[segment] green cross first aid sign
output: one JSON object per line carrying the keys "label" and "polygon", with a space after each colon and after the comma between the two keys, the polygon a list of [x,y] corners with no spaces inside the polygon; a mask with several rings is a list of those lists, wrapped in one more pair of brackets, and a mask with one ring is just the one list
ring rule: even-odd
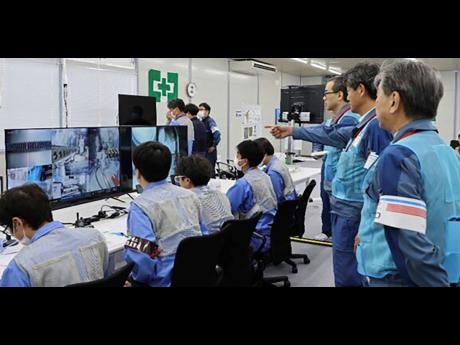
{"label": "green cross first aid sign", "polygon": [[178,73],[167,72],[166,78],[162,76],[161,71],[157,70],[151,69],[148,76],[148,95],[156,98],[156,102],[168,101],[168,102],[178,97]]}

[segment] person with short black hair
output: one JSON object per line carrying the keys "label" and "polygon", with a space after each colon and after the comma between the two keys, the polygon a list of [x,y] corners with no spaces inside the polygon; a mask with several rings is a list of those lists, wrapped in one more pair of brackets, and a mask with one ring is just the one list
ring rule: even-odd
{"label": "person with short black hair", "polygon": [[190,103],[185,106],[184,112],[187,116],[192,122],[194,127],[194,135],[195,141],[194,139],[192,150],[192,154],[197,154],[201,155],[205,157],[207,150],[207,135],[206,128],[203,122],[198,119],[197,115],[200,109],[194,104]]}
{"label": "person with short black hair", "polygon": [[204,221],[208,229],[210,234],[214,233],[220,230],[223,223],[234,218],[231,211],[230,203],[226,195],[218,190],[212,189],[208,186],[212,173],[212,166],[206,158],[200,155],[194,155],[181,158],[176,169],[176,183],[179,183],[181,187],[192,190],[198,197],[200,201]]}
{"label": "person with short black hair", "polygon": [[137,180],[144,190],[136,199],[131,202],[128,218],[128,239],[126,243],[124,255],[127,262],[135,262],[131,277],[133,285],[164,286],[170,286],[176,251],[180,241],[184,238],[209,233],[203,221],[200,203],[196,195],[189,191],[172,184],[167,179],[169,174],[172,158],[168,147],[158,142],[150,141],[137,146],[133,153],[133,160]]}
{"label": "person with short black hair", "polygon": [[24,246],[9,264],[3,273],[0,286],[5,287],[43,287],[51,286],[58,287],[105,278],[108,268],[108,249],[103,235],[97,230],[88,228],[68,229],[61,223],[53,219],[48,197],[44,191],[36,184],[26,184],[21,186],[10,189],[4,193],[0,200],[0,224],[9,228],[11,233]]}
{"label": "person with short black hair", "polygon": [[211,108],[209,104],[204,102],[199,105],[199,110],[198,117],[202,119],[207,131],[207,147],[206,157],[210,162],[213,168],[213,178],[215,175],[215,167],[217,159],[217,147],[221,140],[221,133],[213,117],[210,116]]}
{"label": "person with short black hair", "polygon": [[192,121],[188,118],[184,112],[185,110],[185,102],[181,99],[177,98],[168,102],[168,107],[169,111],[167,115],[167,125],[176,125],[187,126],[188,153],[190,155],[192,152],[193,144],[195,139],[194,134],[194,127]]}
{"label": "person with short black hair", "polygon": [[[258,143],[251,140],[247,140],[240,143],[237,147],[237,152],[234,161],[236,168],[244,173],[243,177],[237,180],[235,184],[227,191],[227,197],[229,198],[233,215],[240,219],[246,219],[251,217],[256,213],[260,211],[263,213],[256,227],[255,235],[253,235],[251,242],[251,247],[254,252],[267,252],[271,246],[271,226],[277,211],[277,199],[269,176],[258,168],[264,157],[264,148]],[[265,245],[261,237],[266,239]]]}
{"label": "person with short black hair", "polygon": [[290,174],[288,167],[274,155],[274,147],[267,138],[256,138],[254,141],[260,144],[264,150],[264,157],[262,162],[265,167],[263,171],[269,175],[274,189],[278,204],[288,200],[295,200],[297,196],[294,183]]}
{"label": "person with short black hair", "polygon": [[[360,272],[368,277],[371,286],[423,286],[432,287],[449,286],[448,267],[458,266],[458,258],[451,261],[445,256],[450,240],[448,228],[457,234],[460,229],[458,220],[460,213],[460,159],[442,139],[432,121],[436,116],[439,103],[443,95],[443,85],[439,73],[422,61],[401,60],[388,60],[384,62],[375,80],[377,91],[376,107],[378,120],[381,127],[393,133],[394,137],[393,141],[369,168],[363,185],[364,197],[357,255]],[[455,268],[454,281],[458,282]]]}

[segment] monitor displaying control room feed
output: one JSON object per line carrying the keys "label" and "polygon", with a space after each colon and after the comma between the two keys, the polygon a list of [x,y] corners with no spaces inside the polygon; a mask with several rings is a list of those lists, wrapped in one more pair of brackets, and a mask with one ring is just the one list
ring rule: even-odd
{"label": "monitor displaying control room feed", "polygon": [[36,183],[46,192],[54,209],[120,194],[120,141],[118,127],[83,127],[81,128],[10,129],[5,130],[5,140],[7,183],[8,189],[28,183]]}

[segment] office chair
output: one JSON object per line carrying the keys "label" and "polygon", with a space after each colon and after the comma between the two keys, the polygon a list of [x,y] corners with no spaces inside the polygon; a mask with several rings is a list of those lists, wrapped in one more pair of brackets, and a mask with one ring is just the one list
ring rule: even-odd
{"label": "office chair", "polygon": [[219,271],[218,267],[219,255],[222,249],[223,239],[223,235],[220,231],[214,234],[203,236],[194,236],[183,239],[179,244],[175,257],[175,261],[172,276],[171,287],[213,287],[218,285],[219,279]]}
{"label": "office chair", "polygon": [[216,161],[216,168],[217,176],[222,179],[225,179],[236,180],[238,175],[236,168],[234,166],[227,163],[222,162],[218,161],[217,163]]}
{"label": "office chair", "polygon": [[271,228],[271,248],[270,253],[272,262],[276,265],[282,262],[286,263],[292,267],[292,273],[298,273],[297,264],[290,259],[293,257],[290,237],[291,231],[295,223],[295,213],[300,199],[295,200],[290,200],[279,204],[277,212]]}
{"label": "office chair", "polygon": [[294,225],[291,229],[291,236],[297,237],[301,238],[305,231],[305,219],[306,211],[312,192],[316,185],[316,181],[312,180],[306,187],[303,193],[299,197],[299,201],[298,206],[295,212],[295,221]]}
{"label": "office chair", "polygon": [[298,204],[298,199],[294,200],[286,201],[278,205],[278,209],[271,228],[271,243],[270,250],[265,253],[254,253],[253,257],[257,262],[257,270],[255,275],[256,281],[255,286],[275,286],[274,283],[282,282],[284,287],[290,287],[290,282],[287,276],[264,277],[264,273],[265,267],[271,263],[275,265],[285,262],[291,266],[292,266],[292,272],[297,274],[297,266],[290,258],[291,253],[290,230],[294,223],[295,218],[294,214]]}
{"label": "office chair", "polygon": [[263,212],[258,212],[251,218],[243,220],[231,220],[226,222],[222,225],[220,233],[222,234],[224,240],[222,250],[219,257],[219,265],[223,271],[221,280],[218,286],[251,286],[253,281],[252,272],[250,241],[257,224]]}
{"label": "office chair", "polygon": [[105,278],[99,279],[94,281],[78,283],[69,285],[65,287],[123,287],[128,278],[129,275],[134,267],[134,263],[130,263],[117,270],[109,276]]}
{"label": "office chair", "polygon": [[[291,229],[290,236],[302,238],[305,231],[305,219],[306,211],[311,194],[313,190],[316,185],[316,181],[312,180],[306,187],[302,195],[297,198],[298,202],[297,207],[294,214],[295,214],[294,222],[290,229]],[[303,259],[304,264],[309,264],[310,260],[307,254],[300,254],[290,253],[290,259]],[[293,271],[294,273],[294,267]]]}

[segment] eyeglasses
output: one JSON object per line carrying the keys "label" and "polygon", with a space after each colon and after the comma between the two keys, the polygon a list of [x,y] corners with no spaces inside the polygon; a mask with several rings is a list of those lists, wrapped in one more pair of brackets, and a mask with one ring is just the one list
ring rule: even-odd
{"label": "eyeglasses", "polygon": [[6,225],[2,231],[5,235],[14,236],[14,234],[11,228],[7,225]]}
{"label": "eyeglasses", "polygon": [[178,175],[174,177],[174,180],[176,184],[180,184],[181,179],[185,178],[185,176]]}
{"label": "eyeglasses", "polygon": [[323,96],[327,96],[329,94],[334,94],[340,92],[338,91],[335,92],[331,91],[326,91],[328,92],[324,92],[323,95]]}

